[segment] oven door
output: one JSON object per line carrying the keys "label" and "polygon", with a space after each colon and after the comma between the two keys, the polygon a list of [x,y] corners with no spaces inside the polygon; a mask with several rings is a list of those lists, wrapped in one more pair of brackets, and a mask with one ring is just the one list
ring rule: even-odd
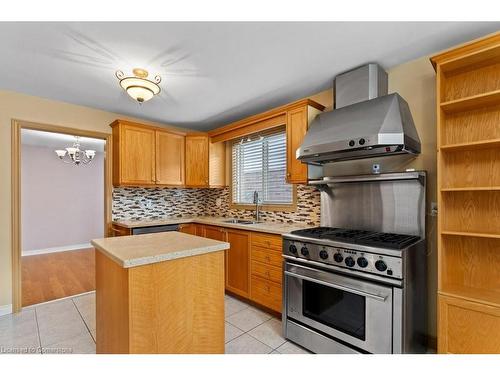
{"label": "oven door", "polygon": [[392,288],[330,272],[311,268],[296,264],[286,263],[285,267],[286,309],[287,317],[351,345],[371,353],[392,353],[392,322],[393,318],[392,301]]}

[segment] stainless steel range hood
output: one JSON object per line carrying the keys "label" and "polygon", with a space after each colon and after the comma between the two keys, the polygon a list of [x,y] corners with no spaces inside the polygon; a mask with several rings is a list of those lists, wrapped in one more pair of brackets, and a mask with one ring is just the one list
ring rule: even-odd
{"label": "stainless steel range hood", "polygon": [[312,122],[301,146],[297,151],[296,158],[305,163],[319,165],[330,162],[383,156],[399,154],[420,154],[420,141],[407,102],[397,93],[387,95],[387,73],[375,64],[369,64],[345,73],[336,77],[335,82],[336,105],[333,111],[322,113]]}

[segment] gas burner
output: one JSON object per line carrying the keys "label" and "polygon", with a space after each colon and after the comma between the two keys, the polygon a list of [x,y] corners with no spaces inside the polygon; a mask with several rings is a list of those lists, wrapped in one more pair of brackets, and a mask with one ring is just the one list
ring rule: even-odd
{"label": "gas burner", "polygon": [[399,234],[378,232],[355,229],[349,229],[325,227],[317,227],[313,228],[298,230],[291,232],[291,234],[303,237],[318,239],[329,240],[340,242],[393,249],[401,249],[419,240],[421,238],[417,236]]}

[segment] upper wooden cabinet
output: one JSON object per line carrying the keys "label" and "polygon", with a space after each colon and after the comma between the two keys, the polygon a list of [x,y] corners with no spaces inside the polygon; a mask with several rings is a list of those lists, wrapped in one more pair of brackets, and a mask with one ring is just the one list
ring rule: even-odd
{"label": "upper wooden cabinet", "polygon": [[287,116],[286,137],[287,135],[287,182],[292,183],[303,183],[307,182],[307,165],[302,163],[296,159],[296,151],[300,146],[306,133],[308,124],[307,117],[307,107],[304,106],[288,111]]}
{"label": "upper wooden cabinet", "polygon": [[209,184],[209,140],[208,136],[202,135],[186,135],[186,185],[193,187],[207,187]]}
{"label": "upper wooden cabinet", "polygon": [[325,109],[323,105],[308,99],[304,99],[271,110],[257,115],[252,116],[209,132],[211,142],[219,142],[237,139],[249,135],[265,131],[282,126],[286,126],[287,140],[287,169],[286,178],[288,183],[307,183],[307,166],[296,159],[296,150],[301,145],[309,125],[316,115]]}
{"label": "upper wooden cabinet", "polygon": [[183,135],[175,134],[169,132],[156,130],[156,184],[175,185],[185,185],[185,170],[184,166],[185,158],[185,138]]}
{"label": "upper wooden cabinet", "polygon": [[186,136],[186,186],[191,187],[221,187],[225,186],[225,142],[211,143],[207,135],[193,134]]}
{"label": "upper wooden cabinet", "polygon": [[221,187],[225,185],[225,146],[224,142],[210,144],[207,134],[199,134],[187,135],[181,132],[172,131],[160,128],[121,120],[117,120],[111,124],[113,135],[113,186],[149,186],[153,185],[166,186],[211,187]]}
{"label": "upper wooden cabinet", "polygon": [[155,185],[155,129],[117,120],[111,124],[113,135],[113,183],[115,186],[122,185]]}

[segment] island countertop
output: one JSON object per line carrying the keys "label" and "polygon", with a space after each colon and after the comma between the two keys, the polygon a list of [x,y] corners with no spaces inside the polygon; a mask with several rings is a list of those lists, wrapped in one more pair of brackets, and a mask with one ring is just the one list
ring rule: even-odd
{"label": "island countertop", "polygon": [[131,236],[111,237],[91,240],[91,243],[97,250],[102,252],[124,268],[128,268],[193,256],[230,249],[229,243],[196,236],[178,232],[163,232],[161,233],[155,233]]}

